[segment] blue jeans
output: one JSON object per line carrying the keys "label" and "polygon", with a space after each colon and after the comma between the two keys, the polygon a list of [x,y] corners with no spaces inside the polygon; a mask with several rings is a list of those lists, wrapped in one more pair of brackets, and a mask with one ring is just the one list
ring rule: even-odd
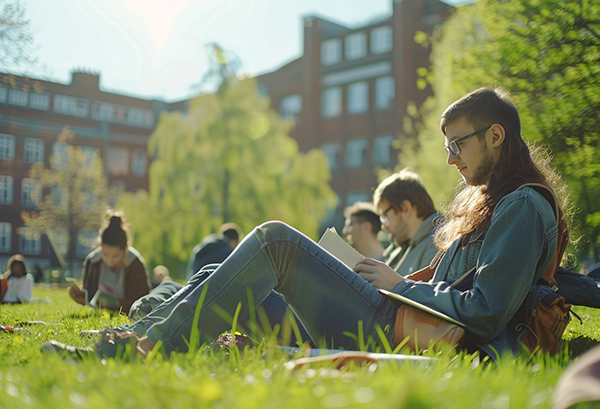
{"label": "blue jeans", "polygon": [[[184,286],[179,285],[178,290],[174,284],[162,289],[165,283],[156,288],[161,289],[164,301],[157,303],[154,299],[150,302],[143,302],[138,306],[139,302],[150,298],[154,292],[136,301],[132,307],[132,312],[138,307],[137,315],[147,314],[132,324],[119,327],[119,331],[130,331],[142,336],[154,324],[162,321],[169,316],[174,307],[192,291],[206,280],[221,264],[209,264],[197,271]],[[257,319],[258,329],[268,334],[277,324],[281,327],[289,325],[285,320],[294,320],[298,330],[298,338],[294,330],[289,332],[289,344],[294,346],[306,341],[311,341],[310,337],[302,324],[293,313],[291,317],[287,315],[289,306],[284,300],[282,296],[272,290],[263,302],[259,306],[264,312],[268,322],[264,323],[261,319]],[[244,329],[249,333],[252,329],[250,321],[242,322]],[[130,318],[135,318],[130,314]]]}
{"label": "blue jeans", "polygon": [[233,316],[239,303],[242,303],[239,322],[245,322],[250,315],[247,290],[251,291],[255,306],[259,304],[274,290],[283,295],[284,299],[291,307],[317,345],[354,349],[358,347],[356,336],[361,325],[363,340],[370,336],[377,338],[376,325],[387,332],[387,341],[393,344],[393,325],[397,308],[389,298],[382,295],[369,283],[305,235],[281,222],[268,222],[258,227],[241,242],[234,251],[214,272],[209,278],[188,292],[181,291],[168,302],[176,303],[167,318],[157,322],[148,329],[147,336],[154,345],[161,340],[167,353],[187,350],[186,340],[190,339],[196,307],[205,288],[206,292],[198,321],[201,342],[211,342],[232,326],[214,310],[215,305]]}

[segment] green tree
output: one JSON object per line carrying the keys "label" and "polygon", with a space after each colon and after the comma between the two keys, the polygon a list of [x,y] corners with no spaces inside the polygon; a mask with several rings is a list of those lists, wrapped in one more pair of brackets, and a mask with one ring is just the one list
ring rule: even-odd
{"label": "green tree", "polygon": [[37,237],[41,234],[45,234],[52,238],[61,252],[66,252],[71,271],[73,271],[73,262],[76,256],[77,241],[80,240],[85,246],[90,246],[90,238],[80,232],[96,231],[100,228],[102,217],[107,207],[107,196],[106,181],[103,174],[102,161],[97,153],[84,153],[80,147],[70,145],[68,141],[74,139],[67,127],[59,137],[59,141],[63,149],[58,150],[59,154],[50,158],[50,168],[46,168],[43,163],[39,162],[33,164],[30,170],[30,176],[43,188],[48,192],[39,203],[38,210],[30,213],[24,212],[22,216],[25,226],[19,229],[19,233],[27,237]]}
{"label": "green tree", "polygon": [[149,261],[162,264],[174,263],[180,265],[186,262],[193,247],[205,235],[215,231],[223,222],[236,222],[247,232],[256,225],[271,219],[283,220],[314,238],[318,235],[319,222],[325,217],[327,210],[335,206],[335,196],[329,185],[330,175],[326,157],[319,149],[303,154],[299,153],[297,144],[289,135],[292,125],[271,108],[269,100],[258,94],[256,80],[229,78],[221,84],[217,93],[197,97],[190,102],[189,110],[185,115],[179,112],[163,113],[148,145],[149,151],[154,158],[149,170],[149,192],[125,193],[118,202],[127,212],[136,246]]}
{"label": "green tree", "polygon": [[[432,138],[434,128],[439,126],[439,117],[447,105],[467,92],[481,86],[502,86],[509,90],[521,112],[523,138],[547,145],[555,155],[553,162],[563,173],[570,188],[572,199],[581,210],[578,215],[581,232],[597,243],[600,237],[600,170],[599,153],[600,132],[597,126],[597,116],[600,109],[600,2],[589,0],[568,3],[557,0],[511,0],[505,1],[481,0],[475,4],[459,7],[452,17],[444,24],[440,39],[435,42],[432,55],[435,101],[429,103],[429,112],[424,131],[419,134],[419,141],[423,145]],[[599,257],[597,247],[591,246],[595,259]],[[417,156],[426,157],[429,152],[421,151]]]}

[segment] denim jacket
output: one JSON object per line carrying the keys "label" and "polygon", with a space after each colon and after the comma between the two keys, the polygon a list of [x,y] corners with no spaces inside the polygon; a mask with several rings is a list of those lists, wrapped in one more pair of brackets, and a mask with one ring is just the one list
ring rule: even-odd
{"label": "denim jacket", "polygon": [[[542,195],[529,186],[510,193],[500,200],[494,212],[489,229],[472,233],[467,244],[463,247],[460,239],[454,242],[445,254],[430,282],[403,281],[394,288],[395,292],[449,315],[465,324],[467,342],[474,344],[493,357],[507,350],[516,353],[519,347],[518,342],[523,333],[523,326],[518,325],[524,314],[516,314],[524,302],[529,290],[539,281],[550,262],[556,248],[558,230],[554,209]],[[461,291],[451,286],[457,284],[460,278],[470,271],[474,271],[472,286],[467,290]]]}

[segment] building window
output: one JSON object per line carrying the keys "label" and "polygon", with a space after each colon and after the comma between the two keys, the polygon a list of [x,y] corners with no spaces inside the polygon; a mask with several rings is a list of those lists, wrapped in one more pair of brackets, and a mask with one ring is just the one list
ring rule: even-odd
{"label": "building window", "polygon": [[356,139],[349,141],[347,145],[346,158],[346,168],[351,169],[359,168],[364,166],[366,162],[366,158],[367,140],[360,138],[362,139]]}
{"label": "building window", "polygon": [[115,108],[114,104],[102,102],[94,101],[92,105],[91,115],[94,120],[113,122],[115,117]]}
{"label": "building window", "polygon": [[3,87],[0,86],[0,101],[1,103],[5,103],[7,99],[8,92],[7,88]]}
{"label": "building window", "polygon": [[389,25],[375,28],[371,32],[371,40],[370,38],[371,52],[374,54],[379,54],[391,51],[392,49],[392,29]]}
{"label": "building window", "polygon": [[51,189],[51,193],[50,193],[52,198],[53,206],[64,210],[67,208],[67,197],[66,193],[62,188],[55,186],[54,185]]}
{"label": "building window", "polygon": [[52,150],[52,158],[53,162],[56,166],[60,166],[67,163],[68,156],[67,147],[68,145],[63,142],[57,141],[53,143]]}
{"label": "building window", "polygon": [[22,180],[21,197],[21,202],[22,206],[29,207],[36,207],[41,199],[42,190],[39,182],[33,179],[29,178],[25,178]]}
{"label": "building window", "polygon": [[43,139],[29,137],[25,139],[24,150],[24,162],[27,163],[44,162],[44,151],[45,143]]}
{"label": "building window", "polygon": [[9,104],[25,107],[27,107],[28,96],[27,92],[21,90],[11,89],[9,92],[8,100]]}
{"label": "building window", "polygon": [[152,126],[152,113],[146,110],[138,108],[128,107],[130,108],[124,108],[123,118],[125,123],[129,125],[140,127],[148,127]]}
{"label": "building window", "polygon": [[10,223],[0,222],[0,252],[11,252],[11,237],[12,227]]}
{"label": "building window", "polygon": [[131,172],[133,176],[138,177],[143,177],[146,173],[147,159],[145,151],[137,151],[133,153],[132,164]]}
{"label": "building window", "polygon": [[358,33],[351,34],[345,37],[345,56],[347,60],[353,60],[365,57],[367,52],[367,48],[366,35],[364,32],[356,32]]}
{"label": "building window", "polygon": [[262,97],[269,97],[269,93],[267,87],[263,84],[259,84],[257,88],[257,90],[258,94]]}
{"label": "building window", "polygon": [[299,123],[299,119],[298,115],[302,112],[302,98],[300,94],[293,94],[283,97],[280,103],[280,113],[283,118],[290,118],[294,120],[296,124]]}
{"label": "building window", "polygon": [[98,237],[98,232],[93,230],[80,230],[78,233],[76,248],[76,256],[79,258],[84,258],[95,248]]}
{"label": "building window", "polygon": [[33,237],[29,238],[22,235],[20,237],[20,253],[26,255],[39,255],[41,251],[41,237],[38,233],[37,237]]}
{"label": "building window", "polygon": [[5,134],[0,134],[0,160],[14,160],[15,144],[15,138],[13,135]]}
{"label": "building window", "polygon": [[321,42],[321,63],[326,66],[335,64],[340,62],[342,57],[341,48],[341,39],[332,39]]}
{"label": "building window", "polygon": [[128,174],[129,167],[128,152],[126,149],[120,148],[110,148],[108,154],[108,166],[109,174],[113,176],[126,175]]}
{"label": "building window", "polygon": [[49,110],[50,104],[50,98],[48,94],[43,94],[32,93],[30,97],[29,106],[33,109],[42,110],[46,111]]}
{"label": "building window", "polygon": [[359,190],[355,191],[351,191],[347,194],[346,201],[346,206],[350,206],[355,203],[358,202],[370,202],[371,199],[369,193],[365,191]]}
{"label": "building window", "polygon": [[332,87],[334,88],[329,88],[323,91],[321,95],[321,116],[324,118],[331,118],[336,117],[340,115],[342,110],[342,91],[340,87]]}
{"label": "building window", "polygon": [[85,99],[62,95],[55,95],[53,108],[55,113],[70,115],[80,117],[88,117],[88,101]]}
{"label": "building window", "polygon": [[368,110],[368,102],[369,98],[368,83],[365,81],[361,81],[359,82],[353,83],[348,86],[347,99],[347,110],[349,114],[354,114],[363,113]]}
{"label": "building window", "polygon": [[8,205],[12,205],[13,195],[13,176],[6,176],[0,175],[0,204]]}
{"label": "building window", "polygon": [[328,144],[321,145],[321,148],[325,154],[327,158],[329,163],[329,167],[330,171],[334,171],[339,169],[339,155],[341,148],[339,143],[332,143]]}
{"label": "building window", "polygon": [[100,158],[99,148],[90,146],[81,146],[81,151],[85,161],[85,164],[88,166],[92,165],[92,163]]}
{"label": "building window", "polygon": [[387,165],[391,163],[392,159],[392,145],[394,138],[392,135],[386,135],[382,136],[379,136],[374,139],[374,157],[373,157],[375,165]]}
{"label": "building window", "polygon": [[375,105],[376,109],[381,110],[387,109],[392,107],[394,102],[395,96],[395,82],[393,76],[386,76],[375,79]]}

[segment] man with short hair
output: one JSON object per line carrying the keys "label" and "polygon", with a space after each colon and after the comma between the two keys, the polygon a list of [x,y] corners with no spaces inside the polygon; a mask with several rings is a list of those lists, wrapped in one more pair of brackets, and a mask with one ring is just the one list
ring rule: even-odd
{"label": "man with short hair", "polygon": [[383,260],[383,247],[377,237],[378,234],[381,229],[381,223],[380,218],[372,204],[364,202],[356,202],[344,210],[345,224],[342,233],[345,237],[348,243],[364,256],[379,260]]}
{"label": "man with short hair", "polygon": [[[385,263],[401,276],[406,276],[429,265],[431,261],[438,251],[433,242],[434,219],[438,216],[431,198],[422,183],[420,176],[414,172],[405,169],[386,178],[375,190],[373,200],[379,211],[384,228],[391,233],[393,241],[388,248],[384,251]],[[378,264],[381,269],[386,267]]]}

